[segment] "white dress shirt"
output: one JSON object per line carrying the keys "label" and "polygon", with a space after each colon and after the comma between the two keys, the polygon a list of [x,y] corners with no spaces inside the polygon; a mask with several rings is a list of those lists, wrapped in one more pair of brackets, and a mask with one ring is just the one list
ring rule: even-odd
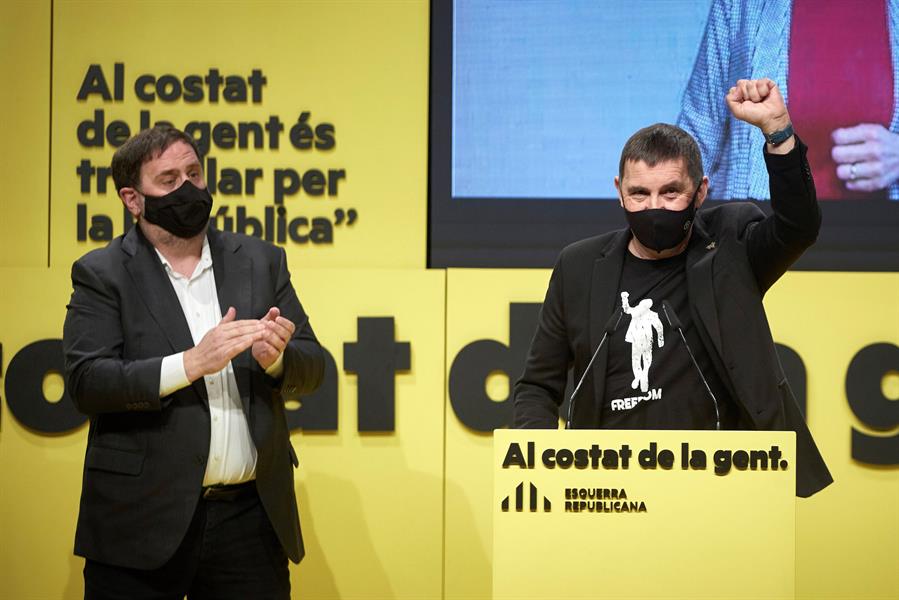
{"label": "white dress shirt", "polygon": [[[205,376],[204,381],[207,392],[211,429],[209,453],[203,485],[234,484],[255,479],[257,453],[242,406],[233,367],[230,361],[227,366],[217,373]],[[192,275],[188,278],[175,271],[163,255],[157,252],[180,303],[195,345],[199,343],[205,334],[222,320],[208,238],[204,240],[201,257]],[[160,397],[165,397],[190,384],[185,371],[182,352],[164,357],[161,365]],[[279,377],[283,371],[283,355],[266,371],[270,376]]]}

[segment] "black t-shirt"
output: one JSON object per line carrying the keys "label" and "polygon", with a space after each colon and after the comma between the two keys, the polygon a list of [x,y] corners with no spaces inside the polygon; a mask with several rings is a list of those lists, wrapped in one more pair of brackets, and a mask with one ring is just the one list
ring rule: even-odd
{"label": "black t-shirt", "polygon": [[695,327],[688,299],[686,273],[686,252],[674,257],[658,260],[643,260],[626,251],[617,299],[624,310],[619,326],[609,340],[608,360],[601,420],[601,427],[620,429],[714,429],[716,421],[714,404],[692,362],[680,334],[669,326],[662,309],[662,301],[667,300],[682,323],[686,339],[717,400],[723,429],[734,429],[737,419],[737,413],[711,362],[707,351]]}

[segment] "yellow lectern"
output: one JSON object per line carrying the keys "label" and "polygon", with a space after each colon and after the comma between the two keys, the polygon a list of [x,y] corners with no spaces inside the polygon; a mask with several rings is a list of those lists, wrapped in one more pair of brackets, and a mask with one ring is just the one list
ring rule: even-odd
{"label": "yellow lectern", "polygon": [[793,599],[795,570],[795,438],[794,432],[565,430],[496,430],[494,436],[494,538],[493,583],[494,599],[602,598],[617,599]]}

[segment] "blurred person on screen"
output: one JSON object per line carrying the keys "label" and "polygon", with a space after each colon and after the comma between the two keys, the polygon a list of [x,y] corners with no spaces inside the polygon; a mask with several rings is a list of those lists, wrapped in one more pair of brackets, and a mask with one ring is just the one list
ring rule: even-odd
{"label": "blurred person on screen", "polygon": [[754,135],[751,126],[732,117],[720,99],[735,79],[769,77],[777,81],[793,117],[803,124],[803,137],[809,148],[808,156],[820,200],[899,198],[899,0],[713,0],[698,56],[684,94],[678,124],[697,139],[710,180],[710,194],[713,199],[768,199],[768,179],[761,153],[762,139]]}
{"label": "blurred person on screen", "polygon": [[773,80],[738,80],[721,99],[735,119],[748,126],[763,143],[758,152],[767,170],[773,214],[768,217],[753,203],[734,202],[700,210],[710,191],[697,142],[680,127],[661,123],[639,130],[625,143],[614,182],[629,227],[576,242],[562,250],[553,270],[523,373],[513,391],[513,425],[519,428],[557,428],[569,370],[584,383],[570,405],[569,428],[655,429],[793,430],[797,437],[796,494],[809,497],[833,481],[814,442],[780,364],[762,300],[766,292],[817,238],[821,220],[805,144],[794,134],[791,117]]}

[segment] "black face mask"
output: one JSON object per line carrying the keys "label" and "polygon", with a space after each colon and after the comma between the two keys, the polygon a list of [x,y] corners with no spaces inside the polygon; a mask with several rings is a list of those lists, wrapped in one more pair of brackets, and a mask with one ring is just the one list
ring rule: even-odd
{"label": "black face mask", "polygon": [[172,234],[181,238],[191,238],[202,232],[208,224],[212,206],[212,198],[207,189],[200,189],[189,181],[185,181],[179,188],[163,196],[155,196],[145,195],[144,216],[148,222],[155,224]]}
{"label": "black face mask", "polygon": [[685,239],[689,232],[694,219],[696,208],[695,202],[699,189],[698,187],[688,207],[679,211],[674,211],[663,209],[649,209],[631,212],[625,209],[625,214],[631,231],[641,244],[657,252],[676,247]]}

